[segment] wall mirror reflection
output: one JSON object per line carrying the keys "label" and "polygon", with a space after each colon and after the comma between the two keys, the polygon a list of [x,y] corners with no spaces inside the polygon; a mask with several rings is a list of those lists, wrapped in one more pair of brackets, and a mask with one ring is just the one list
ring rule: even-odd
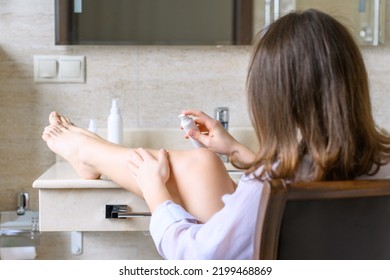
{"label": "wall mirror reflection", "polygon": [[86,45],[241,45],[250,45],[254,35],[272,21],[292,10],[302,10],[310,8],[319,9],[345,19],[343,22],[350,27],[358,42],[362,45],[378,45],[384,42],[385,0],[341,0],[337,1],[317,0],[55,0],[55,9],[56,45],[63,45],[81,44]]}

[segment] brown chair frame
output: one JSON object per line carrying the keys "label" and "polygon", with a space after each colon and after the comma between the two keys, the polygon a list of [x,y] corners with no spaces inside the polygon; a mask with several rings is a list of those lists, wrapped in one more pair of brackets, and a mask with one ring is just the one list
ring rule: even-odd
{"label": "brown chair frame", "polygon": [[280,233],[285,207],[288,201],[325,199],[348,198],[357,198],[381,196],[390,196],[390,179],[381,179],[379,180],[364,180],[342,181],[329,181],[309,182],[287,183],[283,180],[272,180],[264,182],[264,188],[268,188],[269,197],[264,216],[264,221],[262,227],[260,241],[260,250],[259,255],[260,259],[277,259]]}

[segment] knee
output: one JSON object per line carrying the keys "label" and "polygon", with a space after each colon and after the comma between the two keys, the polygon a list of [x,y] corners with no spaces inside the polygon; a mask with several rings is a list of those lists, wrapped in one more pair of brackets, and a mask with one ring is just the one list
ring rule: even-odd
{"label": "knee", "polygon": [[183,173],[192,174],[205,175],[209,174],[214,176],[217,174],[221,174],[221,172],[226,172],[226,169],[222,161],[216,153],[204,148],[198,148],[200,149],[195,149],[183,151],[173,151],[169,153],[169,157],[171,164],[172,171],[177,174],[185,174]]}
{"label": "knee", "polygon": [[207,149],[206,149],[200,148],[202,149],[197,149],[191,150],[191,155],[189,158],[189,165],[196,169],[203,174],[208,173],[218,172],[222,171],[226,169],[222,161],[216,153]]}

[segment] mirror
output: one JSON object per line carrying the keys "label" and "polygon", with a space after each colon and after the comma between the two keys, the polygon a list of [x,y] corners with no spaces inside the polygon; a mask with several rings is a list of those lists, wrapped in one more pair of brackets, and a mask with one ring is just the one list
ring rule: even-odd
{"label": "mirror", "polygon": [[385,25],[385,0],[340,0],[336,1],[316,0],[266,0],[265,9],[266,18],[264,23],[266,24],[272,20],[287,13],[292,10],[303,10],[313,8],[323,11],[335,16],[345,24],[350,30],[360,45],[371,45],[376,46],[380,44],[384,44],[385,33],[384,29]]}
{"label": "mirror", "polygon": [[56,0],[56,44],[111,44],[156,45],[231,45],[250,44],[252,37],[252,0],[73,0]]}
{"label": "mirror", "polygon": [[385,0],[341,0],[337,1],[315,0],[55,0],[55,45],[71,45],[75,44],[88,45],[232,45],[250,45],[254,35],[272,21],[292,10],[302,10],[310,8],[315,8],[349,20],[343,22],[349,26],[361,45],[377,45],[384,42]]}

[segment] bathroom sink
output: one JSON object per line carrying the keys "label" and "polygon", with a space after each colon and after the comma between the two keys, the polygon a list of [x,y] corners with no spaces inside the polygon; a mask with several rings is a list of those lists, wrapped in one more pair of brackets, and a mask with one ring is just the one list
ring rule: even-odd
{"label": "bathroom sink", "polygon": [[[133,129],[126,129],[123,134],[123,142],[125,146],[136,148],[141,147],[153,149],[159,149],[163,148],[169,150],[169,149],[180,150],[193,149],[192,142],[185,138],[185,132],[177,128],[144,128],[135,128]],[[257,138],[252,127],[234,127],[229,129],[229,133],[240,142],[247,146],[252,150],[256,150],[258,146]],[[104,138],[106,138],[106,130],[100,128],[97,133]]]}
{"label": "bathroom sink", "polygon": [[38,231],[38,211],[26,211],[24,215],[17,215],[17,211],[2,211],[0,214],[0,235],[14,235],[20,233],[29,232],[27,233]]}
{"label": "bathroom sink", "polygon": [[24,215],[17,215],[16,211],[4,211],[0,212],[0,247],[30,246],[35,244],[39,240],[38,211],[31,211],[27,210]]}

